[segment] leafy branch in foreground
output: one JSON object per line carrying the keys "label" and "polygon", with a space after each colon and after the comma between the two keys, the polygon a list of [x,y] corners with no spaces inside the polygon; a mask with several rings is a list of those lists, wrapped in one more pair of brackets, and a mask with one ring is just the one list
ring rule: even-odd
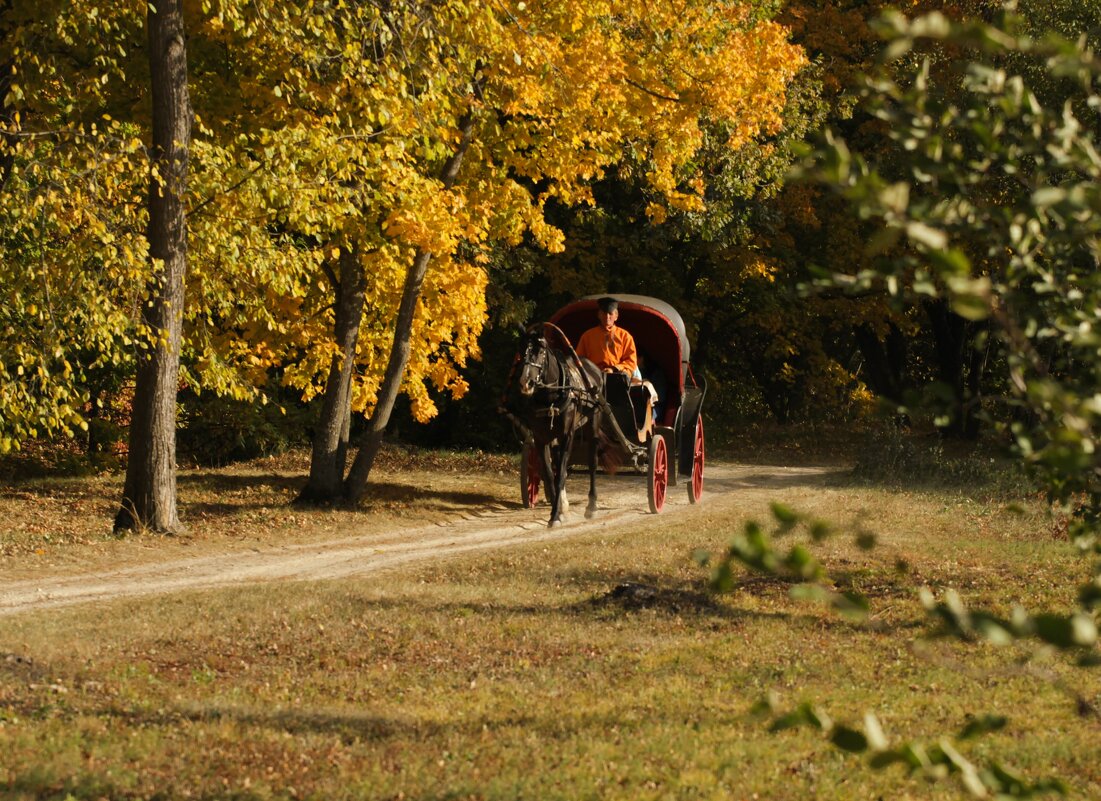
{"label": "leafy branch in foreground", "polygon": [[[1006,718],[992,715],[977,716],[954,737],[940,737],[930,746],[912,740],[891,748],[874,713],[866,713],[863,731],[836,723],[811,702],[781,714],[775,694],[756,705],[756,712],[771,712],[774,718],[769,730],[776,732],[803,725],[820,729],[832,745],[846,752],[869,755],[868,765],[879,770],[899,763],[933,781],[957,775],[966,789],[976,797],[1029,798],[1051,792],[1066,794],[1066,785],[1055,777],[1030,784],[995,761],[980,768],[963,756],[957,747],[959,742],[1006,726]],[[1089,667],[1101,664],[1097,650],[1096,608],[1101,607],[1101,574],[1079,591],[1080,609],[1067,614],[1044,612],[1032,615],[1019,606],[1008,620],[987,610],[967,608],[956,591],[948,589],[939,600],[924,586],[917,593],[931,625],[928,636],[951,636],[966,642],[982,640],[998,645],[1035,640],[1044,645],[1076,656],[1078,666]],[[866,620],[872,612],[868,599],[852,590],[840,592],[822,564],[803,543],[779,549],[758,523],[749,521],[714,566],[711,587],[716,593],[736,590],[737,566],[784,581],[795,582],[789,594],[795,599],[819,601],[849,619]],[[775,502],[771,508],[780,537],[802,527],[817,544],[833,534],[834,527]],[[875,537],[863,531],[856,536],[856,544],[864,549],[875,548]],[[710,562],[710,555],[701,552],[695,557],[702,565]],[[1081,712],[1083,696],[1076,694]]]}
{"label": "leafy branch in foreground", "polygon": [[954,590],[947,590],[939,601],[927,587],[920,590],[921,601],[927,612],[942,623],[941,632],[965,640],[981,639],[996,644],[1008,644],[1013,641],[1033,638],[1062,650],[1079,651],[1079,664],[1085,666],[1099,665],[1098,654],[1092,648],[1097,642],[1097,626],[1091,609],[1083,608],[1068,614],[1062,614],[1047,612],[1031,615],[1019,606],[1015,608],[1011,619],[1006,619],[982,610],[969,610]]}
{"label": "leafy branch in foreground", "polygon": [[[822,566],[805,545],[795,543],[785,552],[778,551],[760,525],[752,520],[745,524],[744,531],[734,537],[724,555],[714,566],[711,587],[714,592],[726,593],[736,589],[734,566],[740,564],[758,573],[793,583],[790,593],[794,599],[820,601],[850,619],[861,620],[865,618],[869,609],[867,599],[855,591],[837,591]],[[778,523],[778,534],[786,534],[803,525],[814,542],[820,542],[832,535],[833,529],[824,521],[802,517],[782,504],[772,503],[771,510]],[[857,544],[865,550],[874,546],[874,537],[863,533],[857,536]],[[701,550],[696,555],[696,561],[702,565],[710,563],[711,555]]]}
{"label": "leafy branch in foreground", "polygon": [[956,775],[969,793],[979,798],[1033,798],[1052,793],[1066,796],[1069,788],[1058,778],[1044,779],[1031,783],[997,762],[977,765],[962,754],[958,747],[962,742],[1005,727],[1007,721],[1005,717],[990,715],[974,718],[952,737],[940,737],[932,745],[910,740],[892,746],[877,717],[871,711],[865,714],[862,729],[836,722],[824,711],[809,703],[804,703],[785,713],[780,713],[778,696],[771,694],[753,707],[756,713],[773,715],[769,730],[774,732],[804,726],[820,730],[832,745],[843,751],[866,756],[869,766],[878,770],[899,765],[934,782]]}
{"label": "leafy branch in foreground", "polygon": [[853,275],[824,275],[822,286],[880,293],[899,303],[930,300],[947,303],[958,318],[982,323],[988,332],[981,345],[996,348],[1005,394],[987,409],[1014,444],[1018,458],[1040,479],[1051,498],[1073,512],[1072,536],[1091,539],[1101,517],[1101,356],[1101,137],[1096,112],[1101,105],[1101,63],[1089,38],[1068,24],[1075,41],[1039,29],[1008,6],[997,26],[970,19],[957,24],[936,13],[910,20],[896,13],[881,21],[889,63],[865,81],[863,106],[889,134],[861,152],[830,134],[803,173],[838,192],[856,215],[879,229],[869,246],[872,266]]}
{"label": "leafy branch in foreground", "polygon": [[[880,229],[869,246],[872,267],[855,274],[823,276],[822,287],[881,293],[901,304],[929,298],[946,303],[959,318],[985,324],[984,344],[996,345],[1004,372],[1000,427],[1013,440],[1017,457],[1039,478],[1050,499],[1071,514],[1070,538],[1085,555],[1101,555],[1101,237],[1101,135],[1096,112],[1101,106],[1101,63],[1088,37],[1068,25],[1076,40],[1045,31],[1047,17],[1016,14],[1016,3],[1006,3],[995,26],[974,18],[955,22],[937,12],[911,20],[896,12],[882,19],[885,65],[865,82],[864,107],[888,133],[866,152],[852,152],[844,141],[832,135],[807,164],[805,174],[836,190],[857,216]],[[1101,565],[1077,594],[1078,609],[1029,613],[1017,607],[1009,618],[967,606],[951,589],[937,599],[927,588],[919,594],[926,613],[936,624],[929,634],[1002,644],[1020,641],[1065,654],[1082,667],[1097,666],[1097,613],[1101,603]],[[833,744],[846,751],[872,752],[871,766],[904,763],[932,778],[956,773],[975,796],[1025,797],[1066,790],[1057,780],[1028,784],[994,764],[981,770],[960,755],[948,736],[921,750],[911,743],[891,751],[869,717],[863,732],[836,725],[809,704],[776,719],[774,730],[807,724],[826,732]],[[783,578],[811,580],[812,593],[837,606],[839,597],[812,556],[798,547],[779,553],[753,523],[732,544],[714,576],[717,589],[731,589],[733,563]],[[782,530],[800,519],[787,509],[773,510]]]}

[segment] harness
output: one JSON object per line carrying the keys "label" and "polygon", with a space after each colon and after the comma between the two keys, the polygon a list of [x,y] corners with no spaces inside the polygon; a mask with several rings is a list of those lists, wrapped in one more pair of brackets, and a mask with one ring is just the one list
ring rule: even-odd
{"label": "harness", "polygon": [[[525,352],[524,367],[538,368],[537,379],[534,384],[534,393],[547,393],[550,402],[545,406],[536,406],[531,410],[536,417],[547,417],[549,425],[553,428],[556,419],[573,395],[581,396],[580,387],[575,387],[568,382],[569,371],[553,349],[547,347],[542,350],[542,359],[537,361],[527,358],[530,348]],[[552,360],[563,382],[558,384],[543,383],[542,378],[550,366]]]}
{"label": "harness", "polygon": [[[573,352],[579,375],[585,386],[576,385],[570,382],[569,364],[557,350],[546,344],[540,351],[539,358],[531,358],[531,346],[514,358],[505,389],[498,410],[510,420],[527,438],[531,433],[527,425],[508,408],[508,394],[518,369],[533,368],[538,371],[533,386],[533,394],[547,397],[547,405],[531,406],[528,411],[534,418],[547,418],[549,427],[553,428],[557,417],[562,414],[571,398],[583,412],[593,408],[600,402],[579,359]],[[543,377],[553,364],[560,379],[558,383],[543,383]]]}

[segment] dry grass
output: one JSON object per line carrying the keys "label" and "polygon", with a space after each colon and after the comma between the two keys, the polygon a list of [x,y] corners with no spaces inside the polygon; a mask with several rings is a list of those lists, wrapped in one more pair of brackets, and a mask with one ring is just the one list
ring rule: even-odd
{"label": "dry grass", "polygon": [[[911,491],[795,480],[773,491],[734,491],[609,534],[596,527],[568,540],[409,566],[361,580],[248,586],[0,618],[0,796],[12,799],[234,799],[955,798],[959,787],[864,770],[805,730],[769,735],[749,707],[771,688],[788,700],[817,699],[837,718],[855,721],[874,708],[894,736],[929,737],[963,726],[969,712],[997,712],[1010,717],[1010,727],[971,746],[973,757],[1001,757],[1031,777],[1063,775],[1083,798],[1101,796],[1101,725],[1078,716],[1072,700],[1036,672],[1052,671],[1101,704],[1099,676],[1016,650],[925,640],[914,585],[958,586],[968,599],[1005,608],[1017,599],[1032,607],[1069,605],[1086,570],[1038,507],[1017,515],[1004,499],[973,498],[960,491]],[[852,624],[790,598],[783,583],[746,576],[734,594],[717,599],[706,592],[706,575],[689,557],[695,548],[719,549],[747,516],[764,517],[771,497],[846,525],[819,553],[842,582],[867,592],[876,608],[872,627]],[[248,515],[304,515],[277,505],[294,490],[283,466],[253,465],[184,484],[185,490],[229,497],[230,510],[210,510],[211,532],[191,535],[216,548],[239,536],[319,536],[325,531]],[[514,478],[505,465],[463,463],[456,487],[418,495],[399,488],[420,486],[416,464],[391,474],[373,516],[395,519],[443,514],[461,505],[460,490],[511,499]],[[869,553],[852,546],[849,535],[863,528],[878,532],[880,545]],[[346,513],[316,512],[307,517],[338,529]],[[614,591],[627,581],[651,588],[639,597]],[[52,558],[91,547],[51,544]],[[67,503],[58,499],[48,519],[57,524]],[[20,545],[6,559],[25,558],[30,546]],[[904,576],[894,569],[900,557],[912,567]],[[144,542],[159,552],[179,545]],[[253,476],[273,476],[251,490]]]}
{"label": "dry grass", "polygon": [[291,506],[309,471],[309,453],[298,451],[222,468],[181,470],[178,478],[179,512],[188,530],[167,544],[161,536],[129,534],[120,539],[111,532],[112,523],[122,492],[123,476],[115,472],[87,476],[43,475],[41,466],[25,480],[11,479],[0,485],[0,571],[15,576],[53,565],[78,564],[85,567],[157,559],[166,546],[187,554],[263,543],[272,544],[330,538],[354,525],[358,530],[387,529],[416,522],[441,519],[471,505],[513,500],[515,493],[515,457],[478,453],[444,453],[387,446],[381,451],[374,470],[369,494],[360,511],[301,509]]}

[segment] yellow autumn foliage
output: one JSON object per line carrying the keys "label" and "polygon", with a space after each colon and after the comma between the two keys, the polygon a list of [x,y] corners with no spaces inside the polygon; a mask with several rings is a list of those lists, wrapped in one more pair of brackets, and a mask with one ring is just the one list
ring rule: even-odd
{"label": "yellow autumn foliage", "polygon": [[[659,199],[647,212],[658,223],[667,209],[700,209],[705,186],[684,170],[701,144],[704,121],[724,121],[732,149],[779,128],[787,84],[805,60],[779,24],[755,20],[750,2],[578,0],[396,2],[388,6],[332,0],[193,0],[185,4],[195,123],[188,185],[189,263],[183,378],[190,384],[243,398],[254,394],[276,370],[308,399],[320,391],[335,352],[332,267],[342,247],[357,253],[368,279],[353,392],[355,410],[371,413],[387,359],[406,272],[417,251],[433,254],[410,334],[412,351],[402,385],[419,420],[436,413],[429,387],[462,396],[462,368],[479,355],[490,247],[531,241],[553,252],[563,248],[563,233],[546,220],[553,204],[592,204],[592,185],[628,153],[646,165],[646,177]],[[0,281],[9,289],[0,319],[0,432],[8,443],[81,424],[90,364],[126,366],[155,332],[140,331],[138,313],[150,272],[144,238],[144,197],[149,185],[147,89],[142,64],[143,2],[15,0],[1,23],[0,63],[13,63],[0,120],[0,153],[14,164],[0,191]],[[467,147],[461,169],[450,186],[440,171],[461,146]],[[461,122],[473,119],[470,142],[461,145]]]}

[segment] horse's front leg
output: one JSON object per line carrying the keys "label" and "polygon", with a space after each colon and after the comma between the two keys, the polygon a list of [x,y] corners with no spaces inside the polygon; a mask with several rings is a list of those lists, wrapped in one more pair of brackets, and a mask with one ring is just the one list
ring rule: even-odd
{"label": "horse's front leg", "polygon": [[598,442],[597,429],[598,422],[595,416],[590,421],[589,466],[589,471],[590,485],[589,490],[588,503],[585,514],[585,518],[592,518],[596,511],[597,507],[596,477]]}
{"label": "horse's front leg", "polygon": [[555,501],[549,526],[553,527],[556,523],[561,522],[568,507],[566,499],[565,485],[567,476],[569,459],[571,454],[573,435],[568,433],[564,438],[564,442],[560,440],[560,448],[557,461],[555,464],[557,473],[556,478]]}
{"label": "horse's front leg", "polygon": [[553,526],[558,514],[560,495],[554,469],[555,462],[552,445],[549,441],[544,446],[543,450],[542,469],[545,490],[551,507],[551,513],[549,525]]}

